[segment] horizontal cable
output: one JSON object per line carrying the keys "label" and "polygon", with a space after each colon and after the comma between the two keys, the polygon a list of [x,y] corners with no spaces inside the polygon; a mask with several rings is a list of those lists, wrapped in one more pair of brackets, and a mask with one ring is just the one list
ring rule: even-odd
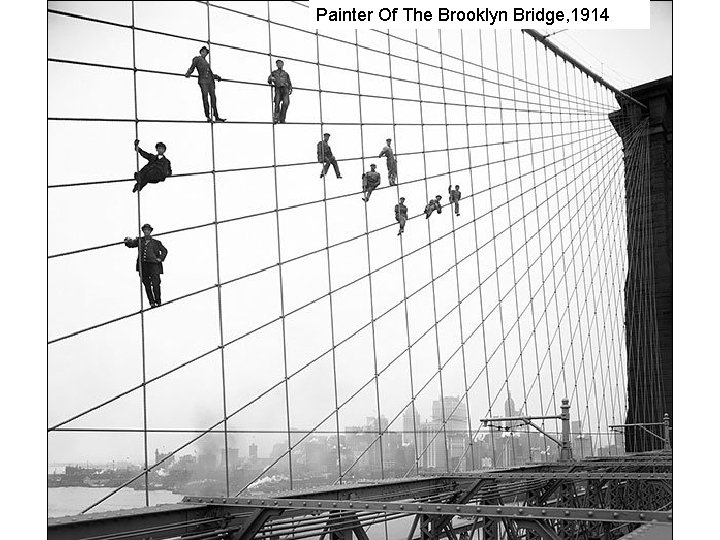
{"label": "horizontal cable", "polygon": [[[48,9],[48,13],[96,23],[144,32],[178,39],[228,48],[232,50],[264,56],[270,56],[269,53],[247,49],[228,44],[212,41],[198,39],[171,33],[118,23],[53,9]],[[380,73],[366,72],[341,66],[327,65],[302,59],[289,57],[284,58],[300,63],[359,73],[366,75],[388,78],[388,76]],[[225,7],[211,4],[213,7],[249,17],[261,21],[268,22],[272,24],[315,36],[315,33],[252,15]],[[359,45],[360,48],[381,54],[434,68],[439,67],[412,59],[380,51],[376,51],[366,46]],[[473,79],[477,79],[487,84],[501,86],[506,86],[494,81],[468,74],[463,76]],[[347,44],[355,47],[358,45],[334,37],[316,34],[320,37]],[[482,95],[476,93],[453,88],[446,89],[473,95]],[[524,91],[528,94],[534,93],[541,97],[551,98],[538,92]],[[407,81],[403,79],[396,79],[400,82],[406,82],[418,85],[418,81]],[[588,101],[590,103],[607,107],[604,103]],[[447,69],[446,71],[462,75],[462,72]],[[540,87],[551,92],[557,92],[555,89]],[[619,109],[619,106],[615,109],[608,107],[607,111]],[[425,85],[437,88],[443,87],[432,85]],[[536,84],[522,81],[527,84]],[[498,96],[492,96],[495,100]]]}
{"label": "horizontal cable", "polygon": [[[395,226],[395,222],[367,232],[359,234],[355,237],[341,241],[337,243],[296,257],[283,262],[274,264],[246,275],[223,282],[220,285],[226,285],[272,269],[282,264],[287,264],[308,256],[310,256],[341,245],[352,242],[369,234],[383,230]],[[142,312],[142,310],[124,315],[71,333],[49,341],[48,344],[52,344],[78,335],[105,325],[114,323],[119,321],[136,315]],[[211,285],[198,291],[192,292],[166,302],[162,305],[167,305],[178,300],[187,298],[212,289],[219,285]],[[492,210],[485,214],[456,228],[458,230],[489,214]],[[543,169],[560,161],[565,161],[566,158],[560,158],[554,162],[543,165],[539,170]],[[498,187],[515,180],[521,180],[524,174],[514,179],[492,187]],[[498,208],[502,207],[523,194],[521,194],[502,204]],[[424,215],[424,212],[411,217],[408,221]],[[609,140],[614,137],[610,136],[602,140]],[[472,197],[483,192],[483,191],[470,195]],[[438,239],[439,240],[451,233],[447,233]],[[544,184],[539,184],[533,189],[536,189]],[[442,176],[448,173],[442,173],[435,176]],[[555,176],[549,178],[543,183],[546,183]],[[155,236],[161,236],[168,233],[161,233]],[[574,154],[583,153],[584,149]],[[146,311],[150,309],[158,309],[156,308],[148,308]],[[121,245],[121,243],[113,244],[114,245]],[[203,226],[213,225],[212,224],[202,225]],[[338,289],[331,292],[337,292]],[[396,259],[394,262],[400,259]]]}
{"label": "horizontal cable", "polygon": [[[211,426],[204,432],[193,438],[165,456],[165,457],[136,476],[116,488],[111,492],[81,512],[84,513],[98,505],[112,496],[120,490],[143,476],[150,471],[162,464],[177,453],[195,442],[252,404],[256,402],[265,395],[305,369],[310,365],[327,354],[327,352],[309,362],[302,368],[286,378],[276,383],[258,396]],[[378,320],[397,307],[403,304],[403,299],[401,301],[376,318],[375,321]],[[359,330],[352,335],[338,343],[332,348],[336,348],[356,335],[361,330]],[[298,443],[292,446],[285,453],[289,453]],[[453,312],[459,305],[453,307],[449,313]],[[481,286],[479,286],[469,294],[473,293]],[[402,352],[393,362],[402,355],[405,351]],[[334,411],[330,414],[330,418],[336,412]],[[436,321],[431,328],[440,322]],[[452,268],[451,266],[445,273],[449,272]],[[367,323],[363,328],[367,327],[371,323]],[[437,279],[441,276],[439,276],[433,279]]]}
{"label": "horizontal cable", "polygon": [[[48,431],[52,431],[56,430],[61,426],[102,407],[138,389],[142,388],[142,383],[108,400],[101,404],[74,416],[49,428]],[[189,364],[194,362],[220,349],[220,346],[213,349],[147,381],[148,384],[166,376]],[[386,312],[375,319],[377,321],[408,299],[410,299],[431,284],[431,280],[386,311]],[[247,336],[280,320],[280,316],[231,341],[225,343],[225,347]],[[349,336],[336,344],[335,348],[343,344],[363,330],[368,327],[370,323],[367,323],[358,329]],[[475,250],[458,261],[458,265],[481,250],[493,241],[490,239]],[[331,352],[331,348],[309,362],[300,370],[289,377],[290,378]],[[515,222],[509,224],[507,228],[497,234],[500,235],[509,230],[523,219],[527,218],[531,214],[527,214]],[[368,276],[361,276],[361,277],[332,291],[333,294],[354,283],[366,278]],[[547,197],[545,201],[537,206],[531,213],[537,211],[546,202],[556,195],[554,193]],[[479,285],[481,285],[511,259],[508,258],[491,274]],[[376,273],[400,259],[385,264],[370,273]],[[453,267],[452,266],[434,278],[436,280],[451,271]],[[427,244],[405,255],[406,257],[419,251],[426,248],[429,244]],[[458,228],[458,229],[476,221],[488,214],[476,217],[476,219]],[[528,238],[528,242],[542,231],[545,225],[532,236]],[[323,296],[308,303],[306,306],[311,305],[328,295]],[[452,233],[452,231],[434,240],[438,241]],[[488,314],[492,314],[492,309]],[[289,313],[286,316],[293,314]]]}
{"label": "horizontal cable", "polygon": [[[259,217],[313,205],[328,201],[333,201],[348,198],[355,198],[364,192],[352,192],[296,204],[282,208],[269,210],[186,227],[156,234],[153,236],[165,236],[199,228],[208,227],[218,224],[223,224],[251,218]],[[402,182],[402,186],[422,182],[426,180],[469,170],[502,163],[502,159],[492,161],[458,169],[442,172],[429,177],[423,177]],[[123,241],[118,241],[49,255],[48,259],[57,258],[111,247],[124,245]],[[593,138],[597,132],[564,145],[552,147],[547,152]],[[506,185],[507,181],[473,193],[470,197],[485,193]],[[600,134],[614,133],[613,128],[603,127]],[[382,186],[373,190],[378,192],[385,189],[390,189],[395,186]],[[526,154],[518,155],[516,159],[535,155],[531,152]],[[561,158],[549,164],[552,165],[567,158]],[[510,180],[521,180],[522,176]],[[358,160],[369,158],[354,158]]]}
{"label": "horizontal cable", "polygon": [[[543,135],[545,136],[532,137],[482,144],[422,151],[395,153],[395,157],[415,156],[425,154],[430,154],[442,152],[486,148],[524,142],[529,142],[534,140],[551,139],[558,137],[558,135]],[[317,160],[282,164],[272,164],[256,166],[198,171],[187,173],[174,173],[171,178],[189,177],[218,173],[239,172],[299,166],[319,165]],[[134,178],[117,179],[83,182],[78,182],[47,185],[48,189],[91,186],[128,182],[135,182]],[[376,154],[369,156],[362,156],[346,158],[342,158],[340,162],[380,159]],[[598,127],[585,130],[571,131],[563,135],[567,136],[583,134],[598,130]],[[304,205],[323,202],[321,200],[302,203]],[[278,209],[280,211],[297,207],[292,206]],[[343,196],[335,196],[325,200],[333,200]],[[488,164],[479,164],[483,166]]]}
{"label": "horizontal cable", "polygon": [[[545,104],[538,102],[525,101],[496,96],[474,93],[480,97],[507,101],[524,104],[528,106],[536,105],[541,107],[561,109],[558,111],[551,110],[496,106],[484,104],[449,103],[419,98],[398,97],[376,94],[369,94],[336,90],[294,86],[293,90],[357,97],[361,97],[424,104],[447,105],[472,108],[514,112],[521,113],[573,115],[583,117],[607,116],[607,112],[601,112],[590,110],[566,108],[559,105]],[[185,75],[181,73],[116,65],[65,59],[50,57],[47,62],[63,64],[159,75],[173,76],[185,79]],[[268,88],[267,83],[227,78],[222,78],[222,82]],[[409,81],[402,79],[396,80],[420,87],[443,88],[428,83]],[[285,122],[289,124],[306,124],[299,122]],[[197,121],[201,123],[207,123],[206,119]],[[191,78],[198,78],[194,74]],[[225,123],[233,123],[231,120]],[[467,94],[474,94],[472,91]],[[348,69],[348,71],[357,71]]]}

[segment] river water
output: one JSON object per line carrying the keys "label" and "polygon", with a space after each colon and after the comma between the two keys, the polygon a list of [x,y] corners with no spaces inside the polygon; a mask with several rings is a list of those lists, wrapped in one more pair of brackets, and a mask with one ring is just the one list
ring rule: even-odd
{"label": "river water", "polygon": [[[111,492],[114,488],[99,487],[95,488],[85,487],[53,487],[48,489],[48,517],[58,517],[77,514],[95,502]],[[106,501],[88,512],[95,512],[139,508],[145,506],[145,491],[128,488],[123,488]],[[150,490],[149,495],[150,506],[178,502],[182,499],[182,495],[177,495],[168,490]]]}

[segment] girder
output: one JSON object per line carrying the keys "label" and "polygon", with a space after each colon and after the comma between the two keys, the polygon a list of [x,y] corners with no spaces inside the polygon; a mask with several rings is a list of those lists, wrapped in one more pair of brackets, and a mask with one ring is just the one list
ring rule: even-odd
{"label": "girder", "polygon": [[[651,455],[586,460],[560,465],[547,464],[489,471],[378,482],[373,484],[335,486],[275,497],[186,497],[180,504],[129,511],[109,512],[48,520],[48,537],[55,540],[90,538],[123,531],[123,538],[203,538],[213,533],[232,540],[321,537],[325,540],[367,540],[366,528],[376,523],[415,516],[407,540],[464,539],[481,530],[484,540],[521,538],[525,540],[558,539],[617,539],[648,523],[672,524],[672,468],[669,453],[655,453]],[[455,516],[472,521],[471,525],[452,524]]]}

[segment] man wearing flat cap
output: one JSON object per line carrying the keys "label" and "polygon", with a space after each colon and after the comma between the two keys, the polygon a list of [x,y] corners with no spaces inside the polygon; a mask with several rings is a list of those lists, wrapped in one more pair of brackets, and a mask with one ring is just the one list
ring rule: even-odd
{"label": "man wearing flat cap", "polygon": [[191,66],[186,72],[185,77],[189,78],[195,69],[197,69],[198,75],[198,83],[200,87],[205,115],[208,122],[212,122],[208,100],[208,95],[210,96],[212,111],[217,122],[225,122],[225,119],[219,117],[216,100],[215,89],[215,81],[222,81],[221,77],[213,73],[209,63],[205,60],[209,53],[209,49],[204,45],[200,50],[200,55],[193,58]]}
{"label": "man wearing flat cap", "polygon": [[289,95],[292,93],[292,86],[289,74],[283,69],[284,63],[282,60],[276,60],[277,69],[272,71],[268,79],[268,84],[274,86],[274,104],[273,123],[285,123],[286,114],[290,103]]}
{"label": "man wearing flat cap", "polygon": [[125,236],[124,243],[127,248],[138,248],[138,257],[136,261],[136,269],[140,274],[146,293],[151,308],[156,307],[161,305],[161,293],[160,286],[161,280],[160,276],[163,272],[163,262],[167,255],[168,251],[159,240],[154,239],[151,235],[153,228],[148,224],[144,224],[141,229],[144,236],[133,239]]}
{"label": "man wearing flat cap", "polygon": [[157,155],[150,154],[139,147],[139,139],[134,140],[135,151],[145,158],[149,162],[140,170],[134,174],[136,182],[132,191],[137,192],[149,183],[158,183],[163,181],[168,177],[172,175],[171,163],[164,155],[167,146],[162,142],[158,142],[155,146]]}
{"label": "man wearing flat cap", "polygon": [[324,165],[319,178],[324,178],[331,164],[333,166],[337,179],[341,179],[342,177],[336,160],[328,143],[330,137],[330,133],[324,133],[323,140],[319,141],[317,145],[317,156],[318,162],[323,163]]}
{"label": "man wearing flat cap", "polygon": [[381,179],[380,175],[376,170],[376,164],[370,164],[371,170],[365,172],[362,176],[363,200],[368,203],[371,194],[373,190],[377,188],[381,184]]}

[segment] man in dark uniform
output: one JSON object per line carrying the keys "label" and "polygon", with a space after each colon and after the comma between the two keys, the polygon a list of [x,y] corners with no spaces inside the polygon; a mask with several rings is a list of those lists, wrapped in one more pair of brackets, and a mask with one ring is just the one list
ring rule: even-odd
{"label": "man in dark uniform", "polygon": [[399,203],[395,205],[395,220],[399,222],[400,228],[398,234],[399,235],[403,233],[405,224],[408,217],[408,209],[404,204],[405,198],[400,196]]}
{"label": "man in dark uniform", "polygon": [[459,201],[461,197],[461,193],[458,185],[456,185],[454,191],[451,186],[448,186],[448,190],[450,198],[450,204],[454,204],[455,212],[456,216],[459,216]]}
{"label": "man in dark uniform", "polygon": [[336,160],[333,155],[328,143],[330,137],[330,133],[325,133],[322,140],[317,144],[317,158],[319,162],[324,164],[320,177],[320,178],[324,178],[331,164],[333,166],[337,179],[341,179],[342,177]]}
{"label": "man in dark uniform", "polygon": [[391,144],[392,139],[388,138],[386,141],[386,145],[383,149],[379,155],[379,157],[386,156],[386,161],[388,172],[388,176],[389,182],[391,186],[397,184],[397,161],[395,157],[392,149]]}
{"label": "man in dark uniform", "polygon": [[428,219],[432,213],[436,211],[439,215],[442,211],[442,205],[440,201],[442,197],[441,195],[437,195],[434,199],[430,199],[428,203],[425,208],[426,219]]}
{"label": "man in dark uniform", "polygon": [[377,188],[380,184],[381,180],[380,174],[375,170],[377,166],[374,164],[370,164],[371,170],[363,173],[362,178],[363,200],[368,203],[371,194],[373,190]]}
{"label": "man in dark uniform", "polygon": [[215,117],[215,121],[221,122],[225,122],[225,119],[219,117],[216,100],[215,89],[215,81],[222,81],[221,77],[213,73],[209,63],[205,60],[209,53],[209,49],[204,45],[200,50],[200,55],[193,58],[191,66],[186,72],[185,77],[189,78],[196,68],[198,72],[198,82],[201,92],[204,110],[207,121],[212,122],[208,100],[208,94],[210,97],[213,113]]}
{"label": "man in dark uniform", "polygon": [[167,146],[162,142],[158,142],[155,146],[157,155],[150,154],[139,147],[139,141],[137,138],[134,142],[135,151],[149,162],[139,171],[134,174],[136,182],[132,191],[137,192],[141,190],[147,183],[158,183],[164,181],[167,177],[172,176],[171,163],[164,155]]}
{"label": "man in dark uniform", "polygon": [[283,70],[284,62],[281,60],[276,60],[277,69],[272,71],[268,79],[268,84],[273,85],[275,90],[274,97],[274,104],[273,123],[285,123],[286,114],[290,103],[289,95],[292,93],[292,86],[289,74]]}
{"label": "man in dark uniform", "polygon": [[[160,276],[163,272],[163,262],[168,254],[167,250],[160,241],[152,238],[151,233],[153,229],[149,224],[144,224],[141,229],[143,233],[144,237],[133,239],[125,236],[124,243],[128,248],[139,248],[139,254],[136,263],[136,270],[140,273],[147,297],[151,307],[156,307],[161,305],[161,293],[160,286],[161,280]],[[142,266],[139,265],[142,259]]]}

